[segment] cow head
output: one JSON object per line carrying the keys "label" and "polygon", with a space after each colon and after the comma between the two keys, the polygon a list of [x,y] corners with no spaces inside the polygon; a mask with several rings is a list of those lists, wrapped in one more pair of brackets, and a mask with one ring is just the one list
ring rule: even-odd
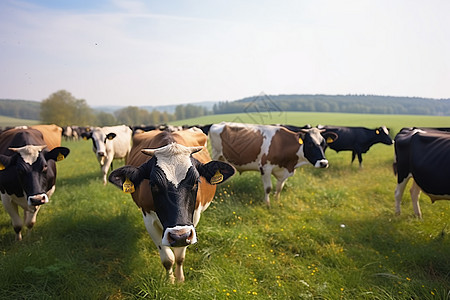
{"label": "cow head", "polygon": [[380,127],[374,130],[375,131],[376,139],[377,142],[380,142],[387,145],[392,145],[393,143],[393,141],[389,134],[389,130],[387,127],[383,126]]}
{"label": "cow head", "polygon": [[101,130],[99,129],[95,129],[92,131],[86,132],[82,134],[83,139],[87,140],[88,139],[92,139],[93,145],[93,150],[97,157],[97,158],[102,166],[103,165],[108,155],[107,147],[107,143],[112,140],[116,137],[116,133],[105,133]]}
{"label": "cow head", "polygon": [[47,150],[45,145],[42,146],[28,145],[18,148],[8,148],[15,153],[10,156],[4,155],[0,155],[0,172],[7,172],[11,169],[12,173],[7,174],[7,178],[2,177],[4,181],[18,180],[20,190],[13,191],[19,196],[22,195],[24,190],[27,197],[28,205],[32,206],[36,206],[49,202],[47,192],[54,186],[56,174],[55,162],[63,159],[69,154],[70,150],[64,147],[57,147],[50,151]]}
{"label": "cow head", "polygon": [[157,149],[143,149],[142,152],[153,157],[139,167],[125,166],[115,170],[109,175],[109,181],[120,188],[125,188],[124,184],[139,186],[143,179],[148,179],[154,204],[155,211],[163,227],[162,245],[177,247],[187,246],[197,241],[193,220],[193,216],[196,204],[198,185],[200,181],[200,176],[204,177],[209,184],[216,184],[224,181],[234,174],[234,168],[225,162],[213,161],[204,164],[192,157],[193,153],[200,151],[204,147],[187,147],[176,143],[172,143]]}
{"label": "cow head", "polygon": [[317,128],[313,128],[309,129],[302,129],[299,133],[299,141],[302,145],[303,153],[304,157],[313,165],[317,168],[328,168],[328,161],[325,157],[324,150],[327,144],[337,139],[337,134],[332,132],[328,132],[325,130],[320,130]]}

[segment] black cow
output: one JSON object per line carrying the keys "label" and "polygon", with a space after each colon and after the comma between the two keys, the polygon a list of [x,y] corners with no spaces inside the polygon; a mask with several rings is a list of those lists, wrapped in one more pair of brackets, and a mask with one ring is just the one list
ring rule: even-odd
{"label": "black cow", "polygon": [[24,216],[25,224],[30,230],[36,222],[37,213],[41,205],[48,202],[55,189],[56,171],[56,167],[55,162],[64,159],[70,152],[68,148],[62,147],[57,147],[49,151],[44,141],[42,133],[35,129],[11,129],[0,134],[0,187],[2,203],[5,209],[11,217],[17,240],[22,240],[21,232],[23,225],[23,221],[18,212],[19,205],[24,211]]}
{"label": "black cow", "polygon": [[389,130],[384,126],[374,129],[370,129],[362,127],[351,127],[329,126],[317,126],[321,129],[324,129],[328,132],[334,132],[340,137],[333,142],[328,144],[329,147],[337,152],[342,151],[352,151],[352,158],[351,162],[352,164],[357,154],[360,168],[362,165],[362,153],[365,153],[369,150],[371,146],[377,143],[382,143],[388,145],[392,145],[393,141],[389,134]]}
{"label": "black cow", "polygon": [[407,184],[410,178],[414,178],[410,193],[415,214],[421,219],[422,216],[418,200],[421,190],[428,195],[433,203],[437,200],[450,200],[450,133],[446,129],[418,128],[403,128],[395,137],[395,146],[394,172],[397,176],[397,186],[395,191],[396,209],[396,214],[400,214],[400,206],[402,197]]}

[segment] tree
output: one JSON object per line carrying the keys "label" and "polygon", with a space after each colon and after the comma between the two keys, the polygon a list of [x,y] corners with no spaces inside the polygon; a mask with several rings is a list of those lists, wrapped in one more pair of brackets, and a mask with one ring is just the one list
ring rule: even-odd
{"label": "tree", "polygon": [[103,127],[104,126],[109,126],[116,125],[117,123],[117,121],[115,117],[111,113],[101,112],[96,115],[97,120],[96,125]]}
{"label": "tree", "polygon": [[94,121],[95,117],[92,110],[83,99],[77,99],[71,95],[68,91],[61,90],[54,93],[41,102],[41,112],[40,114],[42,123],[47,124],[55,124],[59,126],[82,125],[89,125]]}

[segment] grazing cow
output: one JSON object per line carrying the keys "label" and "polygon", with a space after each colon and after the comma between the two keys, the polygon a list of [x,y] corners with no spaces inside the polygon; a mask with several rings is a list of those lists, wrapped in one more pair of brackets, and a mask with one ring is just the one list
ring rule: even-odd
{"label": "grazing cow", "polygon": [[50,150],[56,147],[62,146],[61,145],[62,133],[63,129],[55,124],[50,124],[52,125],[35,125],[31,126],[31,128],[39,130],[43,135],[45,143]]}
{"label": "grazing cow", "polygon": [[83,133],[82,136],[85,139],[92,139],[93,143],[93,152],[95,153],[100,165],[103,176],[103,182],[105,186],[107,183],[107,174],[109,169],[112,165],[113,159],[126,159],[131,149],[132,130],[127,125],[118,125],[120,126],[106,127],[97,127],[90,131]]}
{"label": "grazing cow", "polygon": [[396,210],[396,214],[400,214],[400,206],[403,194],[409,179],[413,177],[413,182],[410,193],[415,214],[420,218],[422,218],[419,202],[419,197],[421,190],[428,195],[433,203],[437,200],[450,200],[450,186],[449,182],[450,178],[450,131],[435,129],[404,128],[395,136],[395,145],[394,172],[397,176],[397,186],[395,192]]}
{"label": "grazing cow", "polygon": [[325,168],[329,166],[322,150],[326,143],[324,137],[330,142],[338,137],[335,133],[329,133],[315,128],[305,129],[295,133],[281,126],[267,125],[258,125],[222,122],[211,126],[209,133],[211,143],[213,159],[223,160],[229,162],[239,171],[260,171],[265,192],[265,204],[270,205],[269,195],[272,189],[271,174],[277,179],[276,196],[277,200],[287,178],[293,175],[296,168],[309,162],[317,168]]}
{"label": "grazing cow", "polygon": [[[21,240],[22,236],[21,232],[23,225],[23,221],[19,215],[18,209],[19,205],[23,209],[25,225],[31,230],[36,221],[36,216],[41,205],[48,202],[55,189],[56,171],[56,167],[55,162],[64,159],[69,153],[69,149],[64,147],[55,147],[50,151],[41,132],[35,129],[11,129],[0,134],[0,187],[2,203],[12,220],[12,224],[16,233],[16,240]],[[46,137],[51,139],[50,134]]]}
{"label": "grazing cow", "polygon": [[362,165],[362,153],[366,153],[370,148],[373,145],[377,143],[382,143],[388,145],[392,145],[393,141],[389,134],[389,130],[384,126],[374,129],[370,129],[362,127],[352,127],[330,126],[319,126],[319,128],[325,129],[329,132],[335,132],[339,137],[339,139],[331,143],[327,143],[329,147],[337,152],[342,151],[352,151],[352,158],[351,162],[352,164],[357,154],[360,168]]}
{"label": "grazing cow", "polygon": [[182,131],[172,132],[156,130],[135,135],[133,139],[133,146],[129,156],[128,165],[114,170],[109,177],[110,182],[130,193],[137,206],[141,208],[145,225],[148,232],[159,251],[162,263],[167,271],[170,281],[174,282],[173,266],[176,262],[175,276],[178,281],[184,281],[183,264],[187,245],[196,243],[197,237],[195,227],[199,220],[201,212],[208,207],[214,196],[216,188],[214,184],[224,181],[235,173],[233,167],[223,162],[212,161],[206,148],[207,136],[198,130],[191,129]]}

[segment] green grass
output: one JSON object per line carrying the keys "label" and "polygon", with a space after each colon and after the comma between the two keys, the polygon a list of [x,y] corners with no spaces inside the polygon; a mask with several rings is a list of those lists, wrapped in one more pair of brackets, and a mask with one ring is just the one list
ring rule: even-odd
{"label": "green grass", "polygon": [[[449,230],[450,203],[442,200],[432,204],[427,196],[421,196],[423,220],[415,219],[408,192],[404,197],[401,216],[394,216],[394,191],[396,183],[392,170],[393,146],[377,145],[364,155],[363,169],[350,165],[351,153],[326,150],[331,167],[323,171],[307,166],[298,169],[296,174],[287,181],[279,202],[272,199],[272,208],[266,209],[260,176],[256,171],[237,175],[219,187],[212,205],[202,216],[198,228],[199,243],[188,247],[185,265],[185,284],[168,285],[156,248],[146,232],[140,212],[129,196],[111,185],[102,186],[100,172],[89,141],[64,142],[72,151],[67,159],[58,163],[58,179],[56,192],[48,204],[42,207],[34,230],[25,234],[22,243],[15,242],[9,217],[4,210],[0,211],[0,299],[290,299],[450,299],[450,249]],[[449,126],[450,118],[432,117],[325,114],[301,114],[287,114],[287,123],[301,125],[308,123],[359,125],[373,127],[383,124],[399,129],[404,126]],[[209,123],[201,119],[189,123]],[[227,119],[220,116],[215,122]]]}
{"label": "green grass", "polygon": [[2,116],[0,116],[0,127],[7,127],[11,126],[12,127],[16,126],[29,125],[29,126],[33,125],[40,124],[40,122],[36,120],[19,119],[10,117]]}

